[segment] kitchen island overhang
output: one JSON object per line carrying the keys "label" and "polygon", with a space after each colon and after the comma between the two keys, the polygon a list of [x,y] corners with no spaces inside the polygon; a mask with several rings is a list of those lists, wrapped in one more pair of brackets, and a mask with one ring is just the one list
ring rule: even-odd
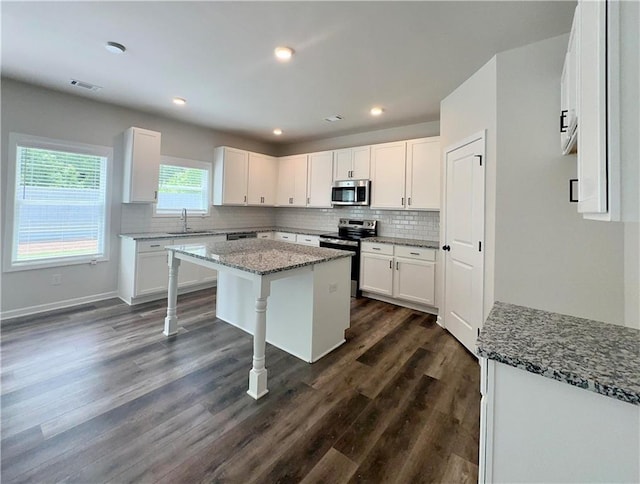
{"label": "kitchen island overhang", "polygon": [[345,342],[344,332],[350,325],[350,271],[352,252],[305,246],[271,240],[254,239],[194,245],[168,245],[169,281],[167,315],[165,319],[164,334],[169,337],[178,333],[177,304],[177,288],[179,267],[182,260],[219,271],[216,304],[216,317],[238,327],[254,336],[253,366],[249,374],[249,395],[258,400],[267,393],[267,372],[265,364],[265,343],[268,342],[308,362],[316,361]]}

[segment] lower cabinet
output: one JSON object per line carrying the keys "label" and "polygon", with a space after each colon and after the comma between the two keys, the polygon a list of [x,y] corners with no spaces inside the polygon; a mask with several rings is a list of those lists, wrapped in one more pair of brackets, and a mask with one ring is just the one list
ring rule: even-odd
{"label": "lower cabinet", "polygon": [[292,233],[280,232],[275,232],[274,235],[274,240],[285,242],[294,243],[296,243],[296,234]]}
{"label": "lower cabinet", "polygon": [[361,261],[360,287],[362,291],[420,305],[435,306],[435,286],[436,250],[428,248],[383,244],[372,242],[362,242]]}
{"label": "lower cabinet", "polygon": [[[165,246],[179,244],[199,244],[225,240],[225,236],[211,236],[209,237],[182,237],[178,239],[136,240],[125,237],[121,238],[121,251],[118,290],[118,296],[130,305],[166,297],[168,288],[168,256]],[[178,285],[179,289],[199,288],[211,285],[217,280],[217,272],[197,265],[182,261],[179,268]]]}

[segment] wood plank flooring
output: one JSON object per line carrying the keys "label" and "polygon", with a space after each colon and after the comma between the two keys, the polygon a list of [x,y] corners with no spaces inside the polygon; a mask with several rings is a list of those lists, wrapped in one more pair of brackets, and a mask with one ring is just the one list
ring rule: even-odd
{"label": "wood plank flooring", "polygon": [[178,310],[180,329],[178,336],[167,339],[161,334],[166,307],[164,300],[131,308],[116,299],[64,310],[2,322],[1,349],[1,482],[111,482],[348,483],[477,482],[479,419],[479,368],[476,359],[435,322],[434,316],[364,298],[352,301],[352,320],[346,344],[311,366],[268,344],[269,395],[257,402],[246,394],[252,351],[252,337],[215,318],[215,289],[180,296]]}

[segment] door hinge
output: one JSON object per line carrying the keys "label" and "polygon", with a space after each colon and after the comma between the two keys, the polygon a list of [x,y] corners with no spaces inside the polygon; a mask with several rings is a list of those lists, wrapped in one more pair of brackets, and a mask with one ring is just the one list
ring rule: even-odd
{"label": "door hinge", "polygon": [[481,253],[482,249],[482,243],[480,240],[478,243],[479,250]]}
{"label": "door hinge", "polygon": [[479,158],[479,165],[482,166],[483,160],[483,156],[481,155],[473,155],[478,158]]}

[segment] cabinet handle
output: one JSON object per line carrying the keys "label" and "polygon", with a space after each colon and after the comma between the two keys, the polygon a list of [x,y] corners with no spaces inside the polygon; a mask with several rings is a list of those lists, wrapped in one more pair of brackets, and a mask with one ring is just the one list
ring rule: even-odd
{"label": "cabinet handle", "polygon": [[390,260],[389,263],[389,268],[392,269],[393,268],[392,265],[392,260]]}
{"label": "cabinet handle", "polygon": [[150,247],[160,247],[160,244],[152,244],[154,245],[150,245]]}
{"label": "cabinet handle", "polygon": [[574,198],[574,184],[578,182],[578,179],[570,179],[569,182],[569,202],[574,203],[575,203],[579,202],[578,198]]}
{"label": "cabinet handle", "polygon": [[372,247],[372,250],[376,250],[379,251],[382,249],[377,247]]}
{"label": "cabinet handle", "polygon": [[247,197],[245,194],[244,199],[245,204],[247,201]]}
{"label": "cabinet handle", "polygon": [[310,197],[307,197],[307,204],[310,204]]}
{"label": "cabinet handle", "polygon": [[409,197],[408,200],[408,204],[410,207],[411,203],[411,197]]}
{"label": "cabinet handle", "polygon": [[158,196],[158,191],[156,191],[158,190],[154,191],[154,200],[156,200],[157,202]]}
{"label": "cabinet handle", "polygon": [[293,198],[292,196],[289,200],[289,203],[292,204],[293,204]]}
{"label": "cabinet handle", "polygon": [[411,255],[415,255],[418,256],[421,254],[417,252],[410,252]]}
{"label": "cabinet handle", "polygon": [[403,197],[401,199],[401,205],[404,206],[405,204],[404,200],[406,199]]}
{"label": "cabinet handle", "polygon": [[561,111],[560,120],[560,132],[563,133],[567,131],[568,126],[566,126],[564,122],[568,112],[568,110],[563,110]]}
{"label": "cabinet handle", "polygon": [[400,262],[396,261],[396,270],[399,270],[399,263]]}

